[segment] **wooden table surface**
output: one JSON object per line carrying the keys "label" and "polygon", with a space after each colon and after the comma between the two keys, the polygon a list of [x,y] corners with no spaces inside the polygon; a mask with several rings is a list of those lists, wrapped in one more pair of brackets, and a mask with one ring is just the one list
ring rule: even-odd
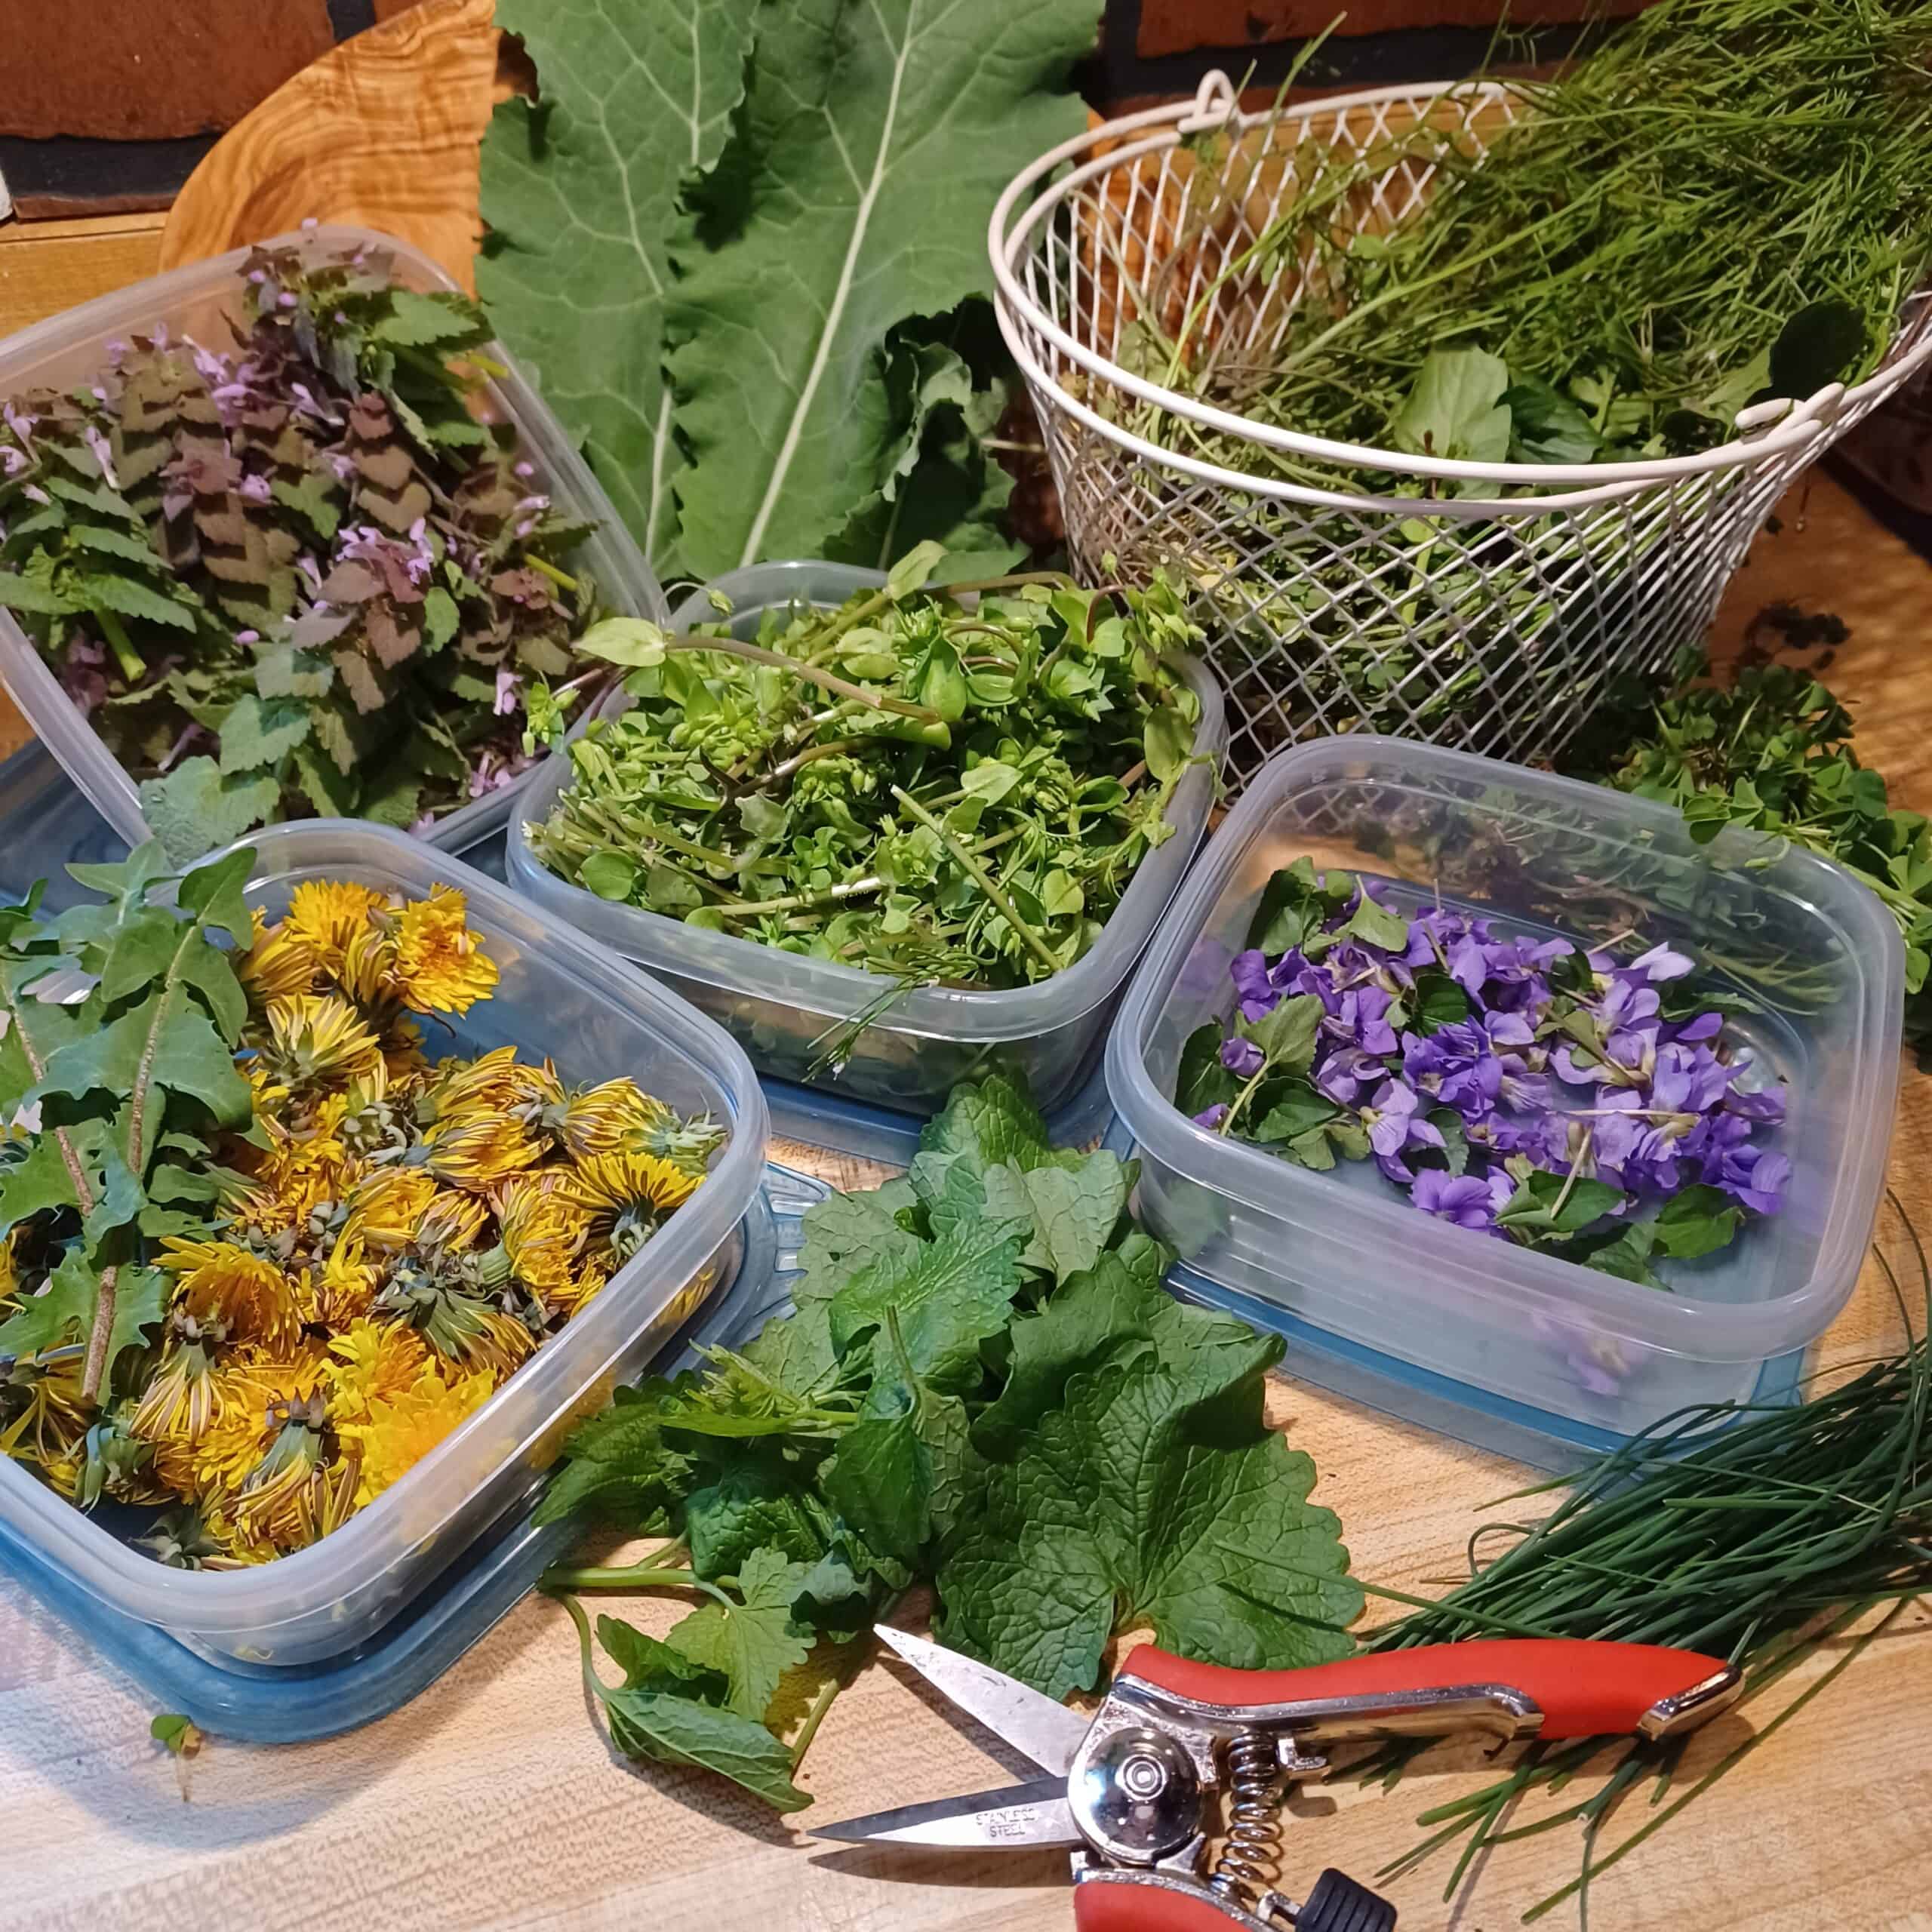
{"label": "wooden table surface", "polygon": [[[615,1761],[587,1718],[571,1626],[555,1604],[528,1598],[439,1682],[390,1718],[328,1743],[272,1749],[214,1740],[184,1775],[147,1735],[152,1708],[133,1684],[0,1578],[0,1927],[149,1927],[387,1932],[389,1928],[645,1926],[653,1932],[754,1926],[775,1932],[1062,1932],[1071,1923],[1060,1854],[910,1859],[806,1841],[808,1821],[972,1789],[1019,1775],[894,1669],[869,1666],[833,1708],[802,1774],[814,1808],[782,1821],[707,1777]],[[1818,1699],[1678,1820],[1592,1887],[1595,1923],[1623,1931],[1932,1927],[1932,1638],[1915,1607]],[[1932,687],[1921,659],[1932,571],[1825,480],[1786,508],[1725,604],[1721,642],[1777,597],[1839,613],[1853,628],[1832,679],[1859,712],[1860,749],[1907,804],[1932,811]],[[1521,1483],[1521,1469],[1283,1380],[1271,1411],[1323,1472],[1316,1497],[1340,1513],[1360,1574],[1401,1589],[1453,1575],[1482,1508]],[[1330,1863],[1365,1878],[1415,1840],[1414,1815],[1488,1776],[1472,1755],[1438,1755],[1390,1796],[1316,1787],[1296,1800],[1285,1822],[1284,1868],[1291,1887]],[[0,334],[151,270],[159,232],[146,217],[0,229]],[[1389,1886],[1408,1932],[1497,1932],[1576,1872],[1580,1841],[1569,1826],[1499,1850],[1444,1904],[1440,1863]],[[1907,1070],[1891,1164],[1892,1186],[1931,1229],[1932,1081]],[[1827,1362],[1897,1345],[1901,1331],[1873,1268],[1822,1347]],[[1697,1742],[1687,1767],[1694,1775],[1737,1743],[1746,1726],[1730,1721]],[[779,1146],[777,1156],[862,1186],[881,1172]],[[1641,1793],[1604,1836],[1612,1844],[1647,1816]],[[668,1623],[672,1607],[642,1605],[639,1621]],[[1777,1695],[1751,1712],[1759,1725],[1782,1706]]]}

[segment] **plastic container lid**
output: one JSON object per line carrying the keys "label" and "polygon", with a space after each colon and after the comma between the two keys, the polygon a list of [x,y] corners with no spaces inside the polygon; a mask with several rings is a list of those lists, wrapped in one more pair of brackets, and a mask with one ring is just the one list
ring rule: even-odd
{"label": "plastic container lid", "polygon": [[[1122,1004],[1107,1050],[1109,1091],[1143,1159],[1140,1210],[1198,1275],[1388,1358],[1617,1435],[1687,1404],[1749,1395],[1765,1361],[1808,1345],[1846,1302],[1869,1243],[1892,1128],[1901,1026],[1903,950],[1897,926],[1875,897],[1839,868],[1810,854],[1733,829],[1700,847],[1670,807],[1471,755],[1386,739],[1347,736],[1281,754],[1260,771],[1179,894]],[[1598,945],[1632,931],[1690,952],[1720,990],[1752,998],[1757,1010],[1726,1019],[1767,1073],[1787,1082],[1788,1119],[1773,1141],[1794,1163],[1782,1212],[1749,1223],[1729,1249],[1701,1261],[1663,1264],[1674,1292],[1660,1294],[1426,1216],[1364,1162],[1318,1174],[1195,1125],[1171,1101],[1182,1043],[1196,1026],[1232,1011],[1229,969],[1268,878],[1298,857],[1392,881],[1397,903],[1445,903],[1491,916],[1500,928]]]}
{"label": "plastic container lid", "polygon": [[269,827],[240,842],[257,855],[248,897],[278,915],[297,884],[318,878],[355,880],[420,897],[438,883],[459,886],[500,976],[494,995],[454,1023],[439,1051],[474,1054],[513,1042],[526,1057],[550,1057],[567,1082],[598,1081],[623,1072],[682,1112],[708,1112],[731,1130],[705,1183],[578,1315],[521,1367],[494,1396],[386,1491],[318,1543],[257,1567],[226,1572],[172,1570],[124,1542],[10,1459],[0,1458],[0,1524],[40,1559],[127,1617],[160,1626],[195,1648],[264,1663],[302,1663],[337,1654],[365,1641],[542,1479],[574,1416],[636,1373],[737,1266],[736,1233],[763,1176],[768,1113],[749,1062],[728,1035],[614,956],[465,865],[396,831],[359,822],[326,819]]}
{"label": "plastic container lid", "polygon": [[[235,345],[229,317],[242,288],[239,269],[251,251],[245,248],[142,281],[54,316],[0,341],[0,401],[38,387],[66,388],[90,380],[106,361],[108,343],[152,332],[157,325],[225,351]],[[666,607],[661,589],[605,492],[520,367],[500,343],[488,350],[506,371],[484,386],[495,414],[513,425],[536,474],[532,481],[569,514],[597,525],[576,552],[612,610],[662,621]],[[125,772],[9,612],[0,608],[0,681],[38,736],[131,848],[149,838],[135,782]],[[417,291],[457,291],[457,285],[438,263],[407,242],[359,226],[331,225],[274,237],[263,248],[297,247],[312,256],[341,256],[365,246],[392,254],[397,281]],[[449,851],[465,851],[507,822],[515,794],[549,762],[545,759],[516,782],[441,817],[424,836],[426,842]]]}
{"label": "plastic container lid", "polygon": [[[1215,788],[1208,769],[1190,771],[1177,786],[1168,812],[1176,832],[1143,860],[1093,949],[1068,970],[1024,988],[975,992],[921,986],[896,995],[891,978],[829,961],[807,958],[601,898],[549,872],[528,847],[528,828],[547,818],[571,774],[566,759],[540,773],[520,795],[506,849],[508,876],[515,889],[666,980],[741,1039],[762,1073],[917,1114],[937,1112],[952,1086],[998,1061],[1024,1074],[1044,1111],[1062,1106],[1076,1091],[1112,1002],[1183,876],[1205,826]],[[727,574],[681,602],[670,622],[675,631],[718,620],[711,593],[730,599],[734,632],[753,637],[764,611],[802,602],[829,607],[887,581],[882,573],[818,561],[758,565]],[[1227,735],[1220,690],[1204,665],[1190,661],[1187,679],[1201,700],[1195,750],[1218,766]],[[820,1039],[841,1023],[878,1010],[838,1074],[812,1071]],[[603,715],[629,702],[620,691],[606,698]]]}

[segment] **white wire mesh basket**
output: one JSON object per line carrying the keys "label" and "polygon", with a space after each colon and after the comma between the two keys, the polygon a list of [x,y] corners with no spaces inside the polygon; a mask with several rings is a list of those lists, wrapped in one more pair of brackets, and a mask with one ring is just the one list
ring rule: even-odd
{"label": "white wire mesh basket", "polygon": [[[1615,680],[1655,678],[1707,628],[1725,583],[1792,478],[1932,356],[1932,306],[1915,297],[1874,376],[1741,411],[1734,440],[1694,456],[1574,465],[1461,461],[1334,442],[1226,411],[1152,380],[1145,317],[1171,338],[1184,317],[1192,336],[1263,353],[1283,335],[1304,288],[1299,272],[1241,264],[1295,189],[1294,149],[1310,140],[1358,155],[1388,152],[1425,122],[1477,152],[1521,110],[1504,85],[1382,89],[1259,114],[1241,113],[1225,75],[1208,76],[1194,100],[1106,122],[1043,156],[1016,177],[996,206],[989,234],[1001,327],[1029,386],[1061,500],[1075,570],[1093,583],[1112,569],[1133,582],[1165,565],[1192,582],[1230,704],[1229,777],[1237,786],[1277,750],[1303,737],[1358,728],[1406,735],[1529,763],[1552,758]],[[1364,178],[1347,206],[1355,227],[1381,229],[1403,218],[1429,193],[1432,168],[1407,158]]]}

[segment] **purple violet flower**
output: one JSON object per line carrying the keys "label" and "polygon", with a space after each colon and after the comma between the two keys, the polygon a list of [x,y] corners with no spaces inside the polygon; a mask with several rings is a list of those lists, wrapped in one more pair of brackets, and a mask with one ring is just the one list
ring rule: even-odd
{"label": "purple violet flower", "polygon": [[1265,1056],[1258,1044],[1240,1035],[1231,1035],[1223,1042],[1220,1057],[1223,1066],[1238,1078],[1247,1080],[1260,1072],[1265,1062]]}
{"label": "purple violet flower", "polygon": [[520,700],[518,695],[523,681],[521,674],[506,667],[498,669],[496,677],[496,691],[493,709],[496,715],[510,715],[519,708]]}
{"label": "purple violet flower", "polygon": [[1243,1017],[1251,1022],[1261,1019],[1279,1002],[1281,995],[1272,977],[1264,955],[1259,949],[1251,949],[1237,955],[1229,968],[1230,976],[1240,1000]]}
{"label": "purple violet flower", "polygon": [[1211,1131],[1218,1129],[1229,1111],[1227,1103],[1217,1103],[1192,1117],[1195,1124]]}
{"label": "purple violet flower", "polygon": [[1500,1174],[1486,1178],[1472,1174],[1454,1176],[1433,1169],[1424,1169],[1417,1173],[1411,1196],[1416,1207],[1460,1227],[1494,1234],[1496,1215],[1514,1191],[1506,1177]]}
{"label": "purple violet flower", "polygon": [[1749,1210],[1764,1216],[1775,1214],[1781,1208],[1783,1190],[1790,1175],[1791,1164],[1786,1155],[1774,1152],[1759,1152],[1746,1147],[1725,1157],[1720,1186]]}
{"label": "purple violet flower", "polygon": [[1579,1386],[1590,1394],[1607,1398],[1619,1394],[1630,1366],[1614,1340],[1583,1321],[1538,1312],[1532,1318],[1532,1333],[1561,1357]]}
{"label": "purple violet flower", "polygon": [[1659,943],[1632,961],[1629,971],[1642,974],[1651,982],[1661,983],[1683,977],[1694,970],[1694,962],[1690,958],[1671,949],[1667,944]]}

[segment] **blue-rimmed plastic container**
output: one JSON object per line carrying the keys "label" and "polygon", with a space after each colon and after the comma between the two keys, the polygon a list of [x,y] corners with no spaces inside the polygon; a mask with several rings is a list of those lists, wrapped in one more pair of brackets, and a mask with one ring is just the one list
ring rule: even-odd
{"label": "blue-rimmed plastic container", "polygon": [[[1041,1109],[1052,1114],[1074,1100],[1097,1060],[1098,1045],[1122,986],[1181,881],[1204,832],[1226,733],[1221,694],[1211,673],[1197,662],[1187,672],[1202,706],[1194,749],[1204,760],[1178,784],[1168,812],[1175,833],[1143,860],[1092,950],[1069,969],[1030,986],[992,992],[918,986],[896,995],[889,978],[831,961],[806,958],[599,897],[548,871],[528,848],[527,828],[546,818],[571,775],[567,758],[555,759],[519,795],[509,834],[506,874],[514,889],[644,966],[734,1034],[764,1078],[807,1087],[866,1106],[924,1117],[938,1111],[953,1085],[997,1068],[1023,1075]],[[797,561],[761,565],[728,574],[682,602],[670,620],[674,630],[719,621],[713,593],[730,601],[733,632],[753,638],[765,612],[805,605],[832,608],[859,590],[882,586],[883,574],[842,565]],[[823,1041],[857,1016],[875,1014],[836,1072],[821,1065]],[[606,700],[606,713],[629,702],[620,691]]]}
{"label": "blue-rimmed plastic container", "polygon": [[[132,285],[0,340],[0,401],[36,388],[65,388],[91,380],[108,360],[108,344],[162,326],[224,352],[235,346],[232,318],[242,313],[242,269],[251,251],[245,248]],[[595,526],[574,553],[611,610],[662,621],[667,608],[660,585],[578,449],[509,352],[493,343],[488,354],[505,371],[482,385],[482,406],[491,421],[511,423],[534,472],[530,487],[551,497],[561,512]],[[8,610],[0,608],[0,681],[43,742],[111,828],[130,848],[149,837],[135,782],[124,771]],[[398,284],[420,292],[456,291],[457,285],[438,263],[408,243],[357,226],[331,225],[271,238],[264,248],[296,247],[311,257],[340,258],[365,247],[392,256]],[[426,843],[459,854],[499,836],[518,790],[547,760],[516,782],[447,814],[423,835]]]}
{"label": "blue-rimmed plastic container", "polygon": [[[1259,773],[1180,893],[1124,1000],[1107,1048],[1108,1088],[1143,1161],[1137,1204],[1146,1222],[1178,1247],[1188,1272],[1176,1284],[1307,1344],[1285,1366],[1434,1423],[1460,1397],[1469,1420],[1455,1432],[1519,1454],[1543,1437],[1580,1452],[1604,1448],[1686,1404],[1738,1399],[1790,1385],[1792,1363],[1845,1303],[1865,1258],[1881,1189],[1897,1082],[1903,953],[1896,924],[1869,891],[1817,856],[1734,829],[1699,846],[1675,810],[1615,792],[1435,747],[1349,736],[1286,752]],[[1398,902],[1453,903],[1511,929],[1601,945],[1633,931],[1693,953],[1712,990],[1750,998],[1754,1010],[1727,1019],[1766,1074],[1786,1082],[1789,1115],[1776,1142],[1794,1163],[1782,1213],[1749,1225],[1730,1249],[1700,1262],[1665,1266],[1674,1292],[1660,1294],[1425,1216],[1364,1162],[1316,1174],[1198,1126],[1172,1103],[1181,1044],[1197,1026],[1232,1013],[1229,969],[1269,877],[1299,857],[1389,881]]]}
{"label": "blue-rimmed plastic container", "polygon": [[512,1043],[528,1057],[549,1057],[566,1081],[588,1083],[626,1073],[681,1113],[709,1113],[730,1131],[703,1186],[589,1304],[484,1404],[390,1488],[321,1542],[257,1567],[224,1572],[171,1570],[130,1544],[112,1521],[80,1512],[11,1460],[0,1459],[0,1529],[39,1565],[129,1621],[155,1626],[203,1657],[276,1667],[315,1665],[361,1649],[540,1487],[574,1421],[601,1405],[617,1384],[632,1378],[740,1268],[744,1222],[764,1179],[767,1111],[749,1061],[721,1030],[602,947],[552,921],[472,869],[398,832],[348,820],[316,820],[268,828],[242,842],[256,854],[248,897],[278,916],[296,886],[310,879],[351,880],[420,897],[437,883],[458,885],[500,977],[494,995],[453,1023],[445,1050],[473,1054]]}
{"label": "blue-rimmed plastic container", "polygon": [[[516,1604],[548,1565],[565,1557],[583,1533],[576,1522],[534,1527],[526,1505],[475,1542],[438,1580],[364,1644],[343,1656],[301,1666],[266,1666],[203,1656],[162,1629],[115,1610],[31,1548],[0,1529],[0,1568],[91,1642],[103,1658],[131,1676],[160,1709],[183,1713],[211,1734],[245,1741],[288,1744],[336,1734],[386,1715],[429,1687]],[[734,1275],[668,1343],[653,1367],[668,1374],[697,1364],[702,1348],[743,1346],[767,1320],[788,1311],[803,1213],[827,1192],[820,1182],[771,1166],[738,1229],[742,1251]]]}

